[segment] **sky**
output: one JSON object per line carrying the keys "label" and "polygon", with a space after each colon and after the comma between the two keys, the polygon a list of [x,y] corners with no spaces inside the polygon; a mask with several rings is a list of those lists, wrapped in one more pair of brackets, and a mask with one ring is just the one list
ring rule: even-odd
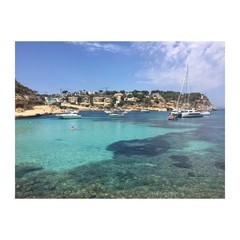
{"label": "sky", "polygon": [[15,42],[15,76],[17,80],[24,85],[42,94],[45,93],[51,94],[67,90],[71,92],[82,90],[90,91],[107,90],[123,90],[127,91],[138,90],[147,90],[180,91],[185,77],[187,65],[189,69],[189,92],[200,92],[206,95],[212,103],[218,107],[225,107],[225,43],[220,41],[216,42],[188,42],[174,41],[162,42],[158,41],[152,42],[135,42],[130,42]]}

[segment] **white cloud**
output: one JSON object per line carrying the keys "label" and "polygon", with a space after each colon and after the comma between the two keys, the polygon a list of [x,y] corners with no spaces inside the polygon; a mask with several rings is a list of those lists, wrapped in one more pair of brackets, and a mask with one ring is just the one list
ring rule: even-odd
{"label": "white cloud", "polygon": [[187,65],[189,68],[189,73],[190,85],[189,91],[196,91],[208,94],[219,88],[224,88],[225,66],[225,46],[224,42],[128,42],[124,44],[120,44],[123,42],[72,42],[70,43],[84,47],[86,51],[96,54],[101,51],[103,51],[115,54],[135,55],[140,57],[142,66],[142,68],[134,75],[138,78],[137,83],[143,83],[153,87],[156,89],[180,91],[185,75]]}
{"label": "white cloud", "polygon": [[134,43],[135,49],[139,51],[141,55],[145,57],[144,69],[140,71],[136,74],[143,82],[154,85],[160,89],[165,88],[170,89],[171,86],[180,90],[181,85],[185,75],[187,64],[189,67],[189,71],[191,91],[207,92],[224,85],[224,55],[225,57],[224,48],[224,42],[152,42],[148,43]]}
{"label": "white cloud", "polygon": [[125,47],[116,43],[108,42],[70,42],[70,43],[81,46],[85,47],[86,51],[93,52],[104,51],[112,53],[127,53],[128,51],[129,50]]}

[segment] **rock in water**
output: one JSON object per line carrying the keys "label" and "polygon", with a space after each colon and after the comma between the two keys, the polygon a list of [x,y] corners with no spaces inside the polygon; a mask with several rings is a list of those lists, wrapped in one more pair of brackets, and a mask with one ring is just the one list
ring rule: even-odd
{"label": "rock in water", "polygon": [[41,166],[35,165],[28,165],[22,164],[24,165],[16,165],[15,170],[15,174],[16,178],[21,178],[27,173],[34,171],[42,170],[43,168]]}

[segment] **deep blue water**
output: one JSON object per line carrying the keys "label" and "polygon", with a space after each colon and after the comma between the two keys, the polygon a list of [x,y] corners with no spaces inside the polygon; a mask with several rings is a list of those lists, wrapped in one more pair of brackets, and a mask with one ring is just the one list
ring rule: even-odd
{"label": "deep blue water", "polygon": [[[224,198],[225,194],[225,126],[224,111],[216,111],[209,117],[190,119],[180,119],[176,121],[167,121],[168,112],[152,112],[148,113],[134,112],[129,112],[125,118],[112,118],[99,111],[92,112],[82,112],[83,119],[61,120],[53,116],[20,119],[16,119],[16,198]],[[73,125],[76,130],[69,130]]]}

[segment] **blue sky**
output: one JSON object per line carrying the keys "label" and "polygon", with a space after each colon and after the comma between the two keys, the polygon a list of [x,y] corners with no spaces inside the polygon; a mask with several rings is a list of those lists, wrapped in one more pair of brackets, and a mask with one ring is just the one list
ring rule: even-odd
{"label": "blue sky", "polygon": [[62,90],[75,91],[81,90],[96,91],[107,88],[110,90],[125,90],[130,91],[135,89],[140,90],[167,90],[180,91],[183,79],[184,79],[187,65],[189,66],[190,91],[199,92],[206,94],[212,103],[219,107],[224,107],[225,103],[225,47],[224,42],[16,42],[16,73],[16,79],[24,85],[36,90],[40,93],[58,93]]}

